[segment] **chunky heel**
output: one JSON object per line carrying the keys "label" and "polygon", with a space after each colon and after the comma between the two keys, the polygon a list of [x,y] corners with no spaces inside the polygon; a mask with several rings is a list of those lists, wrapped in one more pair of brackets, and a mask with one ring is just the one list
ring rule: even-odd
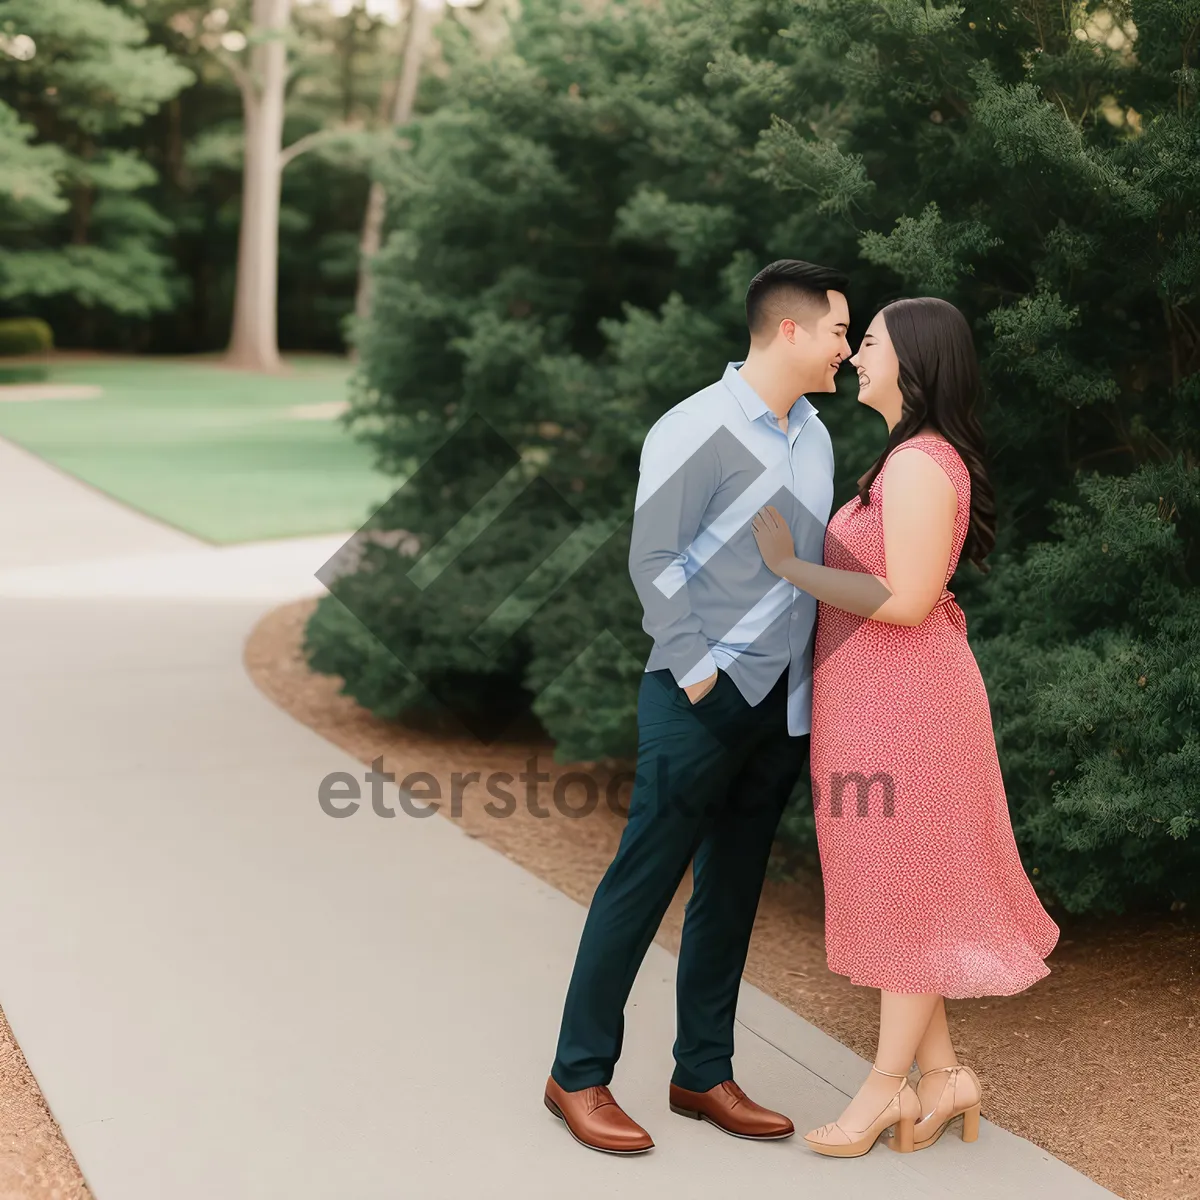
{"label": "chunky heel", "polygon": [[[974,1142],[978,1139],[982,1089],[977,1076],[971,1068],[961,1063],[953,1066],[933,1068],[924,1073],[947,1072],[949,1077],[931,1112],[922,1118],[913,1149],[920,1150],[933,1145],[951,1123],[959,1116],[963,1117],[962,1142]],[[961,1074],[970,1078],[975,1087],[976,1099],[966,1104],[958,1102],[955,1090]],[[944,1103],[948,1093],[949,1103]]]}
{"label": "chunky heel", "polygon": [[914,1147],[914,1131],[915,1119],[899,1119],[895,1124],[892,1146],[897,1152],[905,1153],[912,1152]]}
{"label": "chunky heel", "polygon": [[963,1121],[962,1142],[973,1142],[977,1140],[979,1132],[980,1110],[980,1103],[974,1105],[963,1112]]}
{"label": "chunky heel", "polygon": [[701,1120],[702,1116],[700,1112],[682,1107],[672,1103],[669,1106],[672,1113],[697,1120]]}

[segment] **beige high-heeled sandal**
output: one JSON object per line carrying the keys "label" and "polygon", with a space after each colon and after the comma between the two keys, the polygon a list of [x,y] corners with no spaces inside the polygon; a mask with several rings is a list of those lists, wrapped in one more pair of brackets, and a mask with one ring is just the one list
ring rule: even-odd
{"label": "beige high-heeled sandal", "polygon": [[[849,1133],[836,1121],[825,1125],[805,1135],[804,1141],[814,1151],[828,1156],[855,1157],[868,1153],[883,1132],[894,1125],[896,1130],[895,1137],[888,1144],[901,1153],[913,1150],[914,1125],[920,1110],[920,1102],[906,1074],[900,1075],[882,1071],[873,1065],[871,1069],[882,1075],[904,1080],[885,1108],[865,1130]],[[836,1129],[846,1142],[821,1142],[813,1140],[812,1133],[820,1135]],[[907,1105],[912,1116],[905,1113],[906,1103],[910,1097],[916,1109],[912,1113],[912,1104]]]}
{"label": "beige high-heeled sandal", "polygon": [[[914,1127],[913,1150],[925,1149],[936,1142],[952,1121],[959,1116],[963,1117],[962,1142],[974,1142],[978,1139],[982,1090],[980,1082],[974,1071],[963,1063],[948,1067],[939,1067],[923,1072],[921,1078],[936,1072],[948,1072],[949,1076],[931,1110],[919,1119],[917,1126],[925,1125],[919,1131]],[[957,1103],[956,1086],[960,1072],[966,1072],[975,1083],[977,1098],[973,1101],[962,1104]],[[950,1090],[951,1098],[949,1115],[943,1117],[939,1112],[946,1094],[947,1086]],[[928,1132],[935,1120],[939,1122],[935,1130]]]}

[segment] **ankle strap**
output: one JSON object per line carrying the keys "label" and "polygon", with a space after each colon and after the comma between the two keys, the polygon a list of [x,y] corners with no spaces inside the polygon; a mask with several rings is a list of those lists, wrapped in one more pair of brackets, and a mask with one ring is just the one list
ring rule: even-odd
{"label": "ankle strap", "polygon": [[964,1069],[964,1064],[956,1064],[952,1066],[944,1066],[932,1068],[921,1072],[922,1075],[943,1071],[948,1071],[952,1072]]}
{"label": "ankle strap", "polygon": [[900,1074],[891,1073],[883,1071],[873,1064],[871,1069],[883,1075],[895,1078],[906,1079],[908,1078],[908,1073]]}

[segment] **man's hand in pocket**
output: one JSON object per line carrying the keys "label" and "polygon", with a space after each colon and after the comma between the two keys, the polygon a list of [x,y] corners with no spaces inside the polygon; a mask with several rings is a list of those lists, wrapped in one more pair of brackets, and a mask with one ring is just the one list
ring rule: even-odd
{"label": "man's hand in pocket", "polygon": [[719,672],[716,671],[707,679],[685,687],[684,690],[693,705],[715,686]]}

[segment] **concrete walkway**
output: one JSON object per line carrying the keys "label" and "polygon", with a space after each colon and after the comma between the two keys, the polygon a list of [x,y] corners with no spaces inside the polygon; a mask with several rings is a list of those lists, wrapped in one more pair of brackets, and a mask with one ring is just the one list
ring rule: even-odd
{"label": "concrete walkway", "polygon": [[[321,590],[312,576],[341,537],[219,551],[139,517],[0,441],[0,654],[4,670],[0,754],[6,773],[0,829],[0,1002],[97,1200],[458,1200],[474,1197],[871,1196],[1008,1200],[1017,1195],[1087,1198],[1111,1195],[1030,1143],[984,1121],[979,1142],[966,1147],[953,1131],[929,1151],[902,1157],[881,1146],[859,1161],[824,1160],[795,1140],[758,1146],[668,1113],[665,1094],[674,1029],[673,956],[653,945],[634,989],[614,1091],[658,1141],[652,1154],[626,1160],[581,1149],[542,1105],[541,1094],[584,909],[442,818],[381,820],[366,806],[349,819],[327,818],[316,803],[319,780],[336,770],[362,777],[364,767],[279,711],[250,684],[240,663],[244,638],[272,604]],[[758,1100],[789,1112],[801,1132],[836,1116],[868,1065],[755,988],[743,985],[736,1059],[739,1080]]]}

